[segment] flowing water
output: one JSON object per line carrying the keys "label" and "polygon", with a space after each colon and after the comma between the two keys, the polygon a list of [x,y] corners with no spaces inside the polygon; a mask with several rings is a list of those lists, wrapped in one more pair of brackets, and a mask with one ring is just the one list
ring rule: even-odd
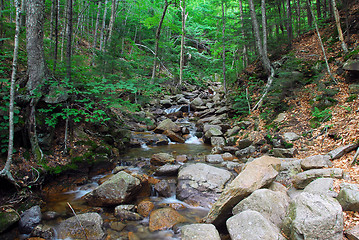
{"label": "flowing water", "polygon": [[[146,168],[149,163],[149,159],[153,154],[162,152],[174,154],[174,156],[181,155],[186,155],[196,159],[201,158],[210,153],[211,147],[205,144],[195,136],[195,129],[194,124],[190,123],[184,118],[177,124],[186,125],[190,130],[191,137],[187,139],[185,144],[172,143],[164,146],[149,146],[142,144],[141,148],[136,148],[130,149],[126,154],[122,156],[119,165],[126,165],[128,170],[141,174],[150,174]],[[42,210],[45,211],[56,211],[61,217],[56,220],[53,220],[46,223],[52,226],[56,229],[61,219],[65,219],[73,215],[67,203],[70,203],[76,213],[80,213],[92,211],[96,211],[100,213],[105,222],[104,227],[109,226],[108,222],[119,221],[113,216],[114,208],[103,208],[103,210],[87,206],[82,197],[91,191],[112,174],[110,171],[109,173],[93,177],[90,182],[80,186],[76,186],[67,192],[51,194],[45,200],[46,203]],[[175,193],[176,178],[167,178],[161,177],[161,179],[168,179],[172,186],[173,191],[171,197],[167,198],[160,197],[153,190],[149,199],[155,204],[155,208],[159,208],[165,206],[176,206],[178,212],[187,218],[188,223],[194,223],[206,215],[209,210],[201,207],[192,206],[177,199]],[[153,239],[159,240],[164,239],[178,239],[176,231],[172,230],[152,232],[148,231],[148,217],[140,221],[125,221],[126,227],[120,232],[115,231],[108,228],[106,230],[111,239],[127,239],[128,232],[134,232],[139,239],[144,239],[148,240]],[[139,167],[132,163],[139,162],[139,159],[148,163],[143,168]]]}

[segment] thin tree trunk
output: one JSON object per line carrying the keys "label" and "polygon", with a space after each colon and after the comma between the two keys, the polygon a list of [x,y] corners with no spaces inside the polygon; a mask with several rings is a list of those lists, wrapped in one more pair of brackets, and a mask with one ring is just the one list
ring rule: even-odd
{"label": "thin tree trunk", "polygon": [[298,37],[301,33],[301,5],[300,0],[297,0],[297,25],[298,23],[297,28],[298,28],[297,31],[297,35]]}
{"label": "thin tree trunk", "polygon": [[110,43],[112,36],[114,23],[115,21],[117,9],[117,0],[112,0],[112,4],[111,15],[109,25],[109,31],[107,43]]}
{"label": "thin tree trunk", "polygon": [[102,26],[100,38],[100,51],[103,51],[103,48],[105,40],[104,34],[106,25],[106,21],[107,9],[107,4],[108,0],[105,0],[105,3],[104,8],[105,6],[104,12]]}
{"label": "thin tree trunk", "polygon": [[8,149],[8,153],[6,162],[4,168],[0,172],[0,176],[4,176],[12,182],[16,184],[14,179],[10,171],[11,166],[12,162],[13,149],[14,139],[14,109],[15,89],[15,85],[17,65],[18,56],[19,42],[20,29],[21,21],[21,11],[20,0],[15,0],[16,14],[16,27],[14,41],[14,51],[13,58],[12,71],[10,89],[9,115],[9,132]]}
{"label": "thin tree trunk", "polygon": [[182,85],[183,79],[184,58],[184,54],[185,38],[185,34],[186,34],[185,30],[185,26],[186,20],[188,16],[188,13],[186,13],[186,5],[185,0],[180,0],[180,6],[182,13],[182,28],[181,43],[180,60],[180,72],[179,85]]}
{"label": "thin tree trunk", "polygon": [[317,16],[319,20],[321,17],[321,5],[320,0],[316,0],[316,6]]}
{"label": "thin tree trunk", "polygon": [[267,45],[267,24],[266,11],[265,0],[261,0],[261,5],[262,21],[262,25],[263,43],[263,54],[266,56],[268,56]]}
{"label": "thin tree trunk", "polygon": [[156,73],[157,57],[158,59],[159,43],[160,37],[162,25],[167,11],[169,5],[167,0],[165,0],[165,4],[163,9],[162,16],[158,25],[155,38],[155,56],[154,56],[152,72],[151,81],[153,83]]}
{"label": "thin tree trunk", "polygon": [[226,19],[225,14],[225,8],[223,0],[221,1],[222,15],[222,66],[223,78],[224,90],[225,94],[227,94],[226,73],[226,66],[225,62],[226,58],[225,38]]}
{"label": "thin tree trunk", "polygon": [[[314,23],[318,37],[319,42],[322,50],[326,65],[327,69],[327,71],[332,80],[336,83],[338,83],[337,82],[333,76],[330,69],[326,55],[326,53],[324,47],[319,30],[314,14],[311,7],[309,7],[309,9],[313,18]],[[310,6],[310,4],[309,0],[307,0],[308,5]]]}
{"label": "thin tree trunk", "polygon": [[289,46],[291,46],[291,43],[293,39],[292,21],[292,16],[290,0],[287,0],[286,3],[286,11],[287,19],[286,24],[288,40]]}
{"label": "thin tree trunk", "polygon": [[55,39],[54,54],[54,58],[53,73],[55,73],[57,65],[58,45],[58,24],[59,16],[60,0],[56,0],[55,18],[55,32],[54,30],[55,35]]}
{"label": "thin tree trunk", "polygon": [[67,28],[68,24],[67,21],[68,23],[67,8],[68,10],[67,4],[67,0],[65,1],[64,12],[64,22],[62,31],[62,35],[61,50],[61,62],[63,62],[64,57],[65,41],[66,38],[68,34],[68,30]]}
{"label": "thin tree trunk", "polygon": [[243,68],[246,68],[248,64],[248,59],[247,46],[244,40],[245,39],[244,24],[244,19],[243,4],[242,0],[239,0],[240,19],[241,21],[241,31],[244,44],[243,45],[242,55],[243,63]]}
{"label": "thin tree trunk", "polygon": [[307,16],[308,24],[310,27],[313,25],[313,18],[311,12],[311,7],[310,3],[311,5],[310,1],[306,1]]}
{"label": "thin tree trunk", "polygon": [[348,43],[350,39],[349,26],[349,19],[348,21],[349,15],[349,9],[348,11],[349,0],[344,0],[343,5],[344,3],[345,19],[345,23],[346,29],[345,27],[346,31],[345,30],[346,34],[346,40]]}
{"label": "thin tree trunk", "polygon": [[73,23],[72,24],[73,16],[73,4],[72,0],[67,0],[68,2],[67,7],[68,7],[67,11],[68,19],[67,29],[68,27],[67,44],[66,54],[67,64],[67,77],[71,83],[71,64],[72,46],[72,41]]}
{"label": "thin tree trunk", "polygon": [[94,34],[94,38],[92,47],[93,49],[92,66],[94,63],[94,58],[96,54],[96,48],[97,42],[98,30],[100,14],[101,5],[101,1],[99,1],[98,4],[97,14],[95,27]]}
{"label": "thin tree trunk", "polygon": [[335,0],[332,0],[332,6],[334,13],[337,29],[338,30],[339,40],[341,41],[341,45],[344,52],[347,53],[348,51],[348,49],[346,43],[345,43],[343,35],[342,30],[340,23],[340,18],[338,10],[336,6],[336,4]]}

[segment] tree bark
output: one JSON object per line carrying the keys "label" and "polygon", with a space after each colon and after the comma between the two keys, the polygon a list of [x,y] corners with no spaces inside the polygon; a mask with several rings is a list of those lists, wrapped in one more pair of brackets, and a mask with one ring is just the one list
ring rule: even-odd
{"label": "tree bark", "polygon": [[186,20],[188,16],[188,13],[186,13],[186,5],[185,0],[180,0],[180,6],[182,13],[182,27],[181,42],[180,61],[180,72],[179,81],[179,85],[182,85],[183,79],[184,58],[184,54],[185,38],[185,34],[186,34],[185,30],[185,26]]}
{"label": "tree bark", "polygon": [[321,5],[320,0],[316,0],[316,6],[317,16],[319,20],[321,17]]}
{"label": "tree bark", "polygon": [[26,43],[28,61],[28,77],[27,88],[31,97],[29,108],[29,112],[28,131],[31,144],[32,152],[38,161],[42,159],[43,155],[41,148],[39,146],[36,130],[36,121],[35,108],[38,101],[42,94],[39,88],[47,77],[47,72],[44,55],[43,33],[44,13],[44,0],[28,0],[27,4],[26,25]]}
{"label": "tree bark", "polygon": [[113,28],[116,16],[117,8],[118,4],[117,6],[117,0],[112,0],[112,4],[111,15],[109,25],[109,31],[107,43],[110,43],[112,36]]}
{"label": "tree bark", "polygon": [[100,37],[100,51],[103,51],[105,39],[104,32],[105,32],[106,22],[107,8],[107,4],[108,0],[105,0],[104,11],[102,26]]}
{"label": "tree bark", "polygon": [[226,55],[225,38],[226,22],[225,9],[225,5],[223,0],[221,1],[222,17],[222,64],[223,80],[224,90],[225,94],[227,94],[226,73],[226,63],[225,65]]}
{"label": "tree bark", "polygon": [[67,77],[71,83],[71,65],[72,47],[72,41],[73,23],[73,0],[66,0],[68,1],[67,6],[68,7],[67,10],[68,22],[67,27],[68,31],[67,40],[66,56],[67,66]]}
{"label": "tree bark", "polygon": [[157,57],[158,59],[159,43],[160,37],[162,25],[167,11],[169,5],[167,0],[165,0],[165,3],[160,21],[158,25],[155,37],[155,56],[154,56],[152,72],[151,81],[153,83],[156,73]]}
{"label": "tree bark", "polygon": [[94,58],[96,54],[95,52],[96,52],[97,39],[98,33],[99,20],[100,16],[101,5],[101,1],[99,1],[98,4],[97,14],[95,27],[94,34],[94,38],[92,48],[93,48],[92,65],[94,65]]}
{"label": "tree bark", "polygon": [[243,45],[242,55],[243,63],[243,68],[246,68],[248,64],[248,59],[247,46],[244,40],[245,39],[244,24],[244,19],[243,4],[242,0],[239,0],[240,19],[241,21],[241,31],[244,44]]}
{"label": "tree bark", "polygon": [[54,54],[54,58],[53,73],[55,73],[57,67],[58,49],[58,36],[59,38],[58,29],[59,12],[60,4],[60,0],[56,0],[55,19],[55,24],[54,28],[55,39]]}
{"label": "tree bark", "polygon": [[311,8],[310,1],[306,1],[307,16],[308,24],[310,27],[313,25],[313,18],[311,12]]}
{"label": "tree bark", "polygon": [[12,182],[16,184],[14,179],[10,171],[11,166],[12,162],[13,151],[14,135],[14,110],[15,88],[15,84],[17,69],[18,52],[19,46],[19,40],[21,20],[21,11],[20,0],[15,0],[16,14],[16,25],[14,41],[14,50],[12,67],[12,71],[10,89],[9,115],[9,132],[8,149],[8,153],[6,162],[4,168],[0,171],[0,175],[6,178]]}
{"label": "tree bark", "polygon": [[292,22],[292,16],[290,0],[287,0],[286,3],[286,11],[287,19],[286,24],[288,40],[289,46],[291,46],[291,43],[293,39],[293,35]]}
{"label": "tree bark", "polygon": [[342,30],[340,23],[340,18],[338,10],[336,6],[336,4],[335,0],[332,0],[332,7],[334,14],[335,19],[338,32],[339,38],[340,42],[341,40],[341,45],[344,52],[347,53],[348,51],[348,49],[346,43],[345,43],[343,35]]}

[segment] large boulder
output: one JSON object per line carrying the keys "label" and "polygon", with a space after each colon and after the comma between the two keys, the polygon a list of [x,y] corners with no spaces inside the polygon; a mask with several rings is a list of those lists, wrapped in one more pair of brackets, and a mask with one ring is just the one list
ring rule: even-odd
{"label": "large boulder", "polygon": [[260,214],[259,212],[251,210],[246,210],[228,219],[226,223],[228,231],[232,240],[250,240],[282,240],[286,239],[280,234],[280,229]]}
{"label": "large boulder", "polygon": [[324,195],[314,194],[306,192],[303,192],[296,197],[291,203],[286,217],[284,221],[284,233],[291,239],[317,239],[336,240],[343,239],[343,216],[342,209],[338,201],[331,197]]}
{"label": "large boulder", "polygon": [[359,144],[349,144],[335,149],[329,152],[328,155],[330,156],[331,160],[337,159],[341,157],[345,154],[350,152],[358,148]]}
{"label": "large boulder", "polygon": [[294,176],[302,171],[301,166],[301,160],[294,158],[281,158],[281,165],[279,173],[277,177],[276,176],[276,181],[277,181],[285,185],[289,185],[291,181],[291,180]]}
{"label": "large boulder", "polygon": [[166,119],[164,120],[158,124],[154,131],[156,133],[162,133],[167,130],[169,130],[175,132],[179,132],[181,131],[181,127],[179,126],[171,120],[170,119]]}
{"label": "large boulder", "polygon": [[325,178],[323,177],[329,178],[329,177],[333,178],[337,178],[341,179],[343,176],[343,170],[339,168],[331,168],[327,169],[313,169],[302,172],[294,176],[293,182],[294,186],[298,189],[304,189],[309,183],[318,178]]}
{"label": "large boulder", "polygon": [[231,178],[231,174],[229,171],[202,163],[197,163],[186,166],[180,170],[178,175],[177,196],[180,200],[185,200],[186,202],[202,206],[207,208],[211,207],[214,202],[218,199],[219,195],[223,190],[225,185]]}
{"label": "large boulder", "polygon": [[104,206],[117,205],[123,203],[129,202],[139,190],[141,186],[141,183],[139,179],[129,174],[124,171],[121,171],[111,177],[106,181],[91,192],[85,195],[84,198],[90,205],[97,206]]}
{"label": "large boulder", "polygon": [[304,192],[308,192],[316,194],[321,194],[336,198],[338,194],[334,191],[334,179],[332,178],[320,178],[315,180],[310,183],[304,188]]}
{"label": "large boulder", "polygon": [[[86,213],[84,214],[80,214],[76,216],[72,217],[61,222],[57,230],[57,235],[58,233],[57,239],[80,239],[99,240],[104,239],[105,233],[102,228],[103,223],[103,219],[101,217],[98,213]],[[80,227],[79,221],[82,225]]]}
{"label": "large boulder", "polygon": [[235,215],[246,210],[251,210],[256,211],[260,213],[274,224],[280,228],[286,215],[286,212],[289,205],[289,198],[287,194],[279,191],[274,191],[267,189],[259,189],[254,191],[251,195],[240,202],[233,208],[232,213]]}
{"label": "large boulder", "polygon": [[184,217],[175,210],[174,209],[169,207],[170,208],[165,208],[157,209],[151,212],[149,219],[149,230],[152,232],[158,230],[164,230],[170,228],[179,223],[185,222],[186,218]]}
{"label": "large boulder", "polygon": [[223,134],[221,130],[217,128],[213,127],[210,128],[210,129],[205,132],[204,137],[204,141],[208,143],[209,143],[211,138],[214,137],[222,136]]}
{"label": "large boulder", "polygon": [[169,141],[167,137],[164,135],[160,134],[156,134],[148,132],[132,132],[129,144],[132,147],[140,147],[144,144],[149,145],[157,145],[155,146],[163,145],[167,145]]}
{"label": "large boulder", "polygon": [[280,169],[280,159],[275,158],[267,156],[263,156],[252,161],[248,163],[242,171],[231,183],[227,185],[225,189],[222,193],[217,201],[212,207],[206,217],[202,219],[203,222],[208,223],[212,223],[215,225],[223,225],[225,221],[230,215],[232,208],[239,202],[256,190],[270,183],[274,180],[278,173],[276,169]]}
{"label": "large boulder", "polygon": [[305,158],[301,161],[301,165],[304,170],[314,169],[323,168],[332,167],[333,164],[332,163],[330,160],[330,156],[328,155],[316,155]]}
{"label": "large boulder", "polygon": [[20,217],[19,226],[19,231],[22,233],[31,233],[31,232],[34,228],[37,225],[41,222],[42,216],[40,206],[34,206],[29,209],[23,212]]}
{"label": "large boulder", "polygon": [[151,165],[160,166],[167,164],[171,164],[175,162],[175,161],[174,157],[170,154],[166,153],[156,153],[158,154],[153,154],[150,160]]}
{"label": "large boulder", "polygon": [[214,225],[210,224],[189,224],[191,225],[186,225],[181,228],[181,239],[184,240],[201,240],[208,239],[215,240],[219,240],[221,239],[219,234],[217,230]]}
{"label": "large boulder", "polygon": [[341,205],[344,211],[354,211],[358,212],[359,210],[359,188],[357,184],[342,183],[340,186],[341,187],[337,199]]}

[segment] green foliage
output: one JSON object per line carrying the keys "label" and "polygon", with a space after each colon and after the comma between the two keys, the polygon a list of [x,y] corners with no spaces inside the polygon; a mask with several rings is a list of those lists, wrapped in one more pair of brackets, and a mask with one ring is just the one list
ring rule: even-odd
{"label": "green foliage", "polygon": [[314,107],[314,108],[312,111],[312,118],[310,121],[312,129],[313,128],[315,128],[321,125],[321,123],[325,122],[330,120],[332,116],[331,111],[332,110],[328,109],[321,110],[316,107]]}

